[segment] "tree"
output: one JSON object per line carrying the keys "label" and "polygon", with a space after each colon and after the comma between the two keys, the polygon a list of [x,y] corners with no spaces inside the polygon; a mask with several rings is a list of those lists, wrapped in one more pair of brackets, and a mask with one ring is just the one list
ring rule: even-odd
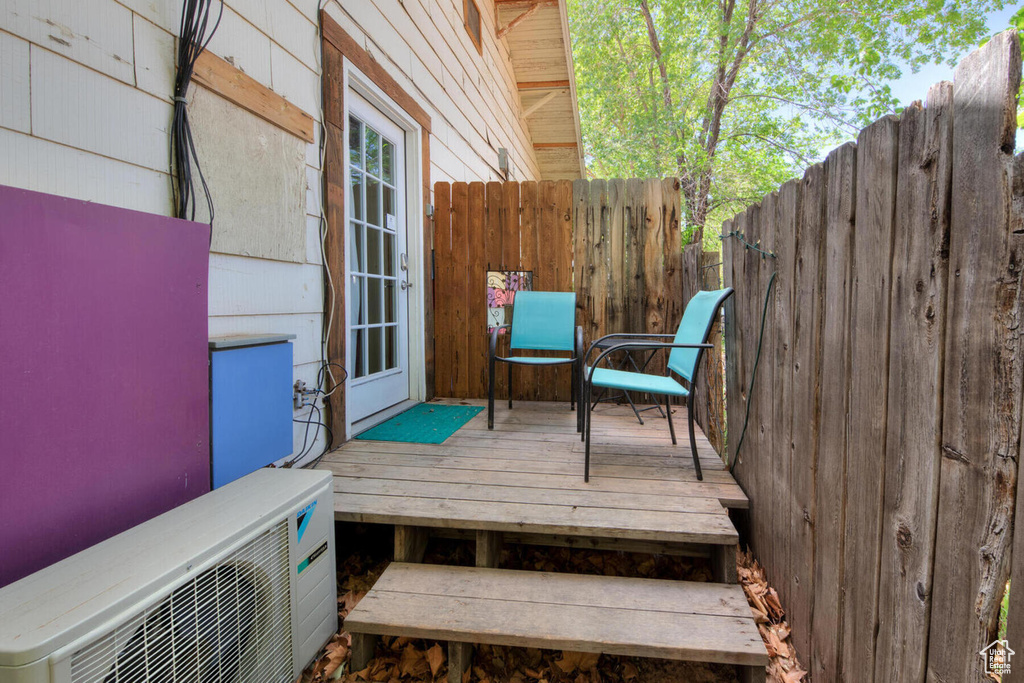
{"label": "tree", "polygon": [[885,83],[928,62],[948,62],[986,36],[985,15],[1003,5],[1002,0],[650,0],[569,0],[569,5],[583,137],[591,170],[601,177],[679,176],[685,205],[684,216],[695,240],[702,239],[705,224],[726,218],[809,166],[826,146],[847,138],[876,117],[897,111],[898,103]]}

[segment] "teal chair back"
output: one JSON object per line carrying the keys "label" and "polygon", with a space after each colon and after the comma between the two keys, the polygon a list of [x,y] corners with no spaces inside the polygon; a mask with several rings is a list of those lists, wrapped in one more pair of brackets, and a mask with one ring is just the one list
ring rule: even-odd
{"label": "teal chair back", "polygon": [[[678,344],[697,344],[704,343],[709,333],[720,306],[733,292],[732,287],[720,290],[700,291],[688,302],[674,340]],[[689,382],[693,381],[702,349],[671,349],[668,362],[668,367]]]}
{"label": "teal chair back", "polygon": [[521,291],[516,293],[513,306],[510,348],[515,349],[563,351],[573,352],[575,346],[575,319],[576,297],[573,292],[543,292]]}

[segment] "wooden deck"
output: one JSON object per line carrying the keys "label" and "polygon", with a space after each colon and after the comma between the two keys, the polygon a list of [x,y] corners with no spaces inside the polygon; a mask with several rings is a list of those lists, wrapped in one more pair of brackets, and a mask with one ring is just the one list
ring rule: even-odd
{"label": "wooden deck", "polygon": [[[575,429],[576,415],[563,403],[517,402],[511,412],[503,402],[496,407],[495,430],[488,431],[484,410],[441,445],[353,440],[326,456],[319,467],[334,471],[336,518],[340,520],[385,523],[415,527],[501,532],[508,534],[534,534],[647,542],[734,546],[738,537],[725,508],[746,508],[749,501],[700,432],[697,437],[705,480],[697,482],[686,438],[686,411],[677,409],[674,416],[680,444],[672,447],[666,422],[650,412],[641,427],[628,407],[605,404],[595,409],[592,436],[591,482],[583,482],[583,445]],[[440,403],[486,405],[484,401],[441,399]]]}

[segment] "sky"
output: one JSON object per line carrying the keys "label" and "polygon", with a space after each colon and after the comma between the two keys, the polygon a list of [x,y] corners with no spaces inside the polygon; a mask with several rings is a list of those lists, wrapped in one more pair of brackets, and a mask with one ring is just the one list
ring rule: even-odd
{"label": "sky", "polygon": [[[899,100],[900,106],[905,107],[917,100],[925,101],[929,86],[944,80],[953,81],[954,67],[943,64],[927,64],[916,73],[911,73],[909,67],[900,79],[889,82],[893,96]],[[1000,10],[991,12],[988,16],[987,27],[990,34],[1001,32],[1010,26],[1009,20],[1021,5],[1017,3]],[[817,160],[822,162],[837,144],[829,143],[822,147],[819,151]],[[1024,128],[1018,129],[1016,145],[1018,149],[1024,149]],[[969,48],[955,56],[957,63],[975,48]],[[856,136],[850,135],[848,139],[853,140]],[[793,109],[786,109],[790,114]]]}
{"label": "sky", "polygon": [[[902,106],[906,106],[916,100],[925,100],[928,88],[933,84],[944,80],[953,81],[953,66],[928,64],[915,74],[907,73],[898,80],[890,84],[894,96],[899,99]],[[989,14],[987,25],[990,33],[997,33],[1009,27],[1009,21],[1019,6],[1015,4]],[[971,50],[966,50],[964,54],[957,57],[958,60]]]}

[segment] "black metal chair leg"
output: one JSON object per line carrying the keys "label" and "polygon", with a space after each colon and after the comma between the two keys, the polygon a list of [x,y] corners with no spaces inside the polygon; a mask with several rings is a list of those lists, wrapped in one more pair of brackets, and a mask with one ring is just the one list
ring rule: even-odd
{"label": "black metal chair leg", "polygon": [[590,410],[589,391],[585,375],[585,371],[580,372],[583,376],[581,381],[580,390],[580,426],[581,442],[586,441],[586,426],[589,419]]}
{"label": "black metal chair leg", "polygon": [[571,376],[570,399],[570,411],[575,410],[576,394],[576,383],[577,385],[576,377],[577,365],[574,361],[571,365]]}
{"label": "black metal chair leg", "polygon": [[586,400],[587,412],[587,418],[585,424],[585,474],[584,479],[585,483],[589,483],[590,452],[590,448],[592,413],[592,408],[589,395],[592,388],[588,389],[585,384],[585,389],[587,392]]}
{"label": "black metal chair leg", "polygon": [[677,440],[671,415],[670,398],[667,394],[665,397],[665,408],[669,425],[672,442],[673,446],[677,444]]}
{"label": "black metal chair leg", "polygon": [[695,436],[693,400],[694,396],[692,392],[687,398],[689,430],[690,443],[698,482],[702,480],[702,472],[697,451]]}
{"label": "black metal chair leg", "polygon": [[495,359],[492,355],[489,361],[489,377],[488,400],[488,429],[492,430],[494,422],[494,404],[495,382]]}
{"label": "black metal chair leg", "polygon": [[513,364],[509,362],[508,367],[508,408],[512,410],[512,391],[513,393],[512,374]]}

